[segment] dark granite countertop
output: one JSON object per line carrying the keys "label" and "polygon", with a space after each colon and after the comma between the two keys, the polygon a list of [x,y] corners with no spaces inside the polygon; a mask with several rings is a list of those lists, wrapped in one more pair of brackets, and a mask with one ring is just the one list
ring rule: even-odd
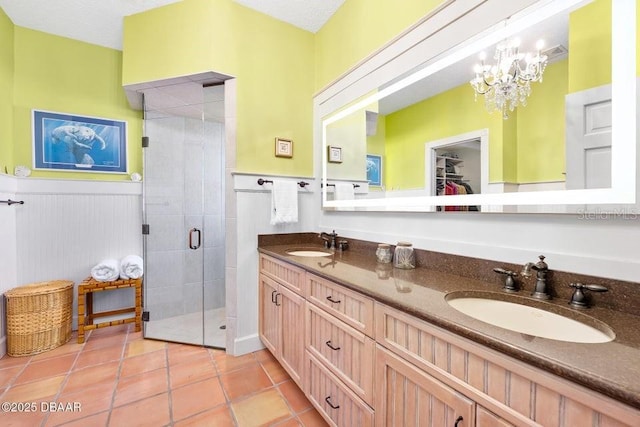
{"label": "dark granite countertop", "polygon": [[[564,299],[556,298],[549,301],[540,301],[529,297],[530,292],[523,291],[513,294],[503,293],[498,285],[490,282],[423,267],[412,270],[394,269],[391,264],[377,264],[374,249],[360,247],[353,250],[339,251],[328,257],[303,257],[288,255],[287,251],[304,248],[321,249],[321,246],[304,243],[275,244],[268,240],[259,245],[259,251],[285,261],[371,297],[376,300],[422,319],[430,323],[542,369],[592,389],[619,401],[640,409],[640,317],[621,311],[597,306],[584,310],[570,309]],[[495,299],[510,300],[514,295],[529,305],[574,318],[596,327],[602,321],[615,332],[616,336],[612,342],[592,344],[572,343],[531,336],[494,326],[474,319],[452,308],[445,300],[445,294],[460,292],[490,292]]]}

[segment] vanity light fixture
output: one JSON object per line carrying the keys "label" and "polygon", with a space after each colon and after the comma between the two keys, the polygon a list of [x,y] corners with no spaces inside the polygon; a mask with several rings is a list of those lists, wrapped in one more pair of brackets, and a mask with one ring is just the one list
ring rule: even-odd
{"label": "vanity light fixture", "polygon": [[520,105],[525,106],[531,91],[530,82],[542,82],[543,73],[547,64],[547,56],[540,53],[544,44],[543,40],[539,40],[536,45],[537,52],[535,54],[529,53],[519,53],[520,40],[515,38],[502,41],[496,47],[494,58],[497,62],[493,65],[485,64],[486,55],[483,51],[480,55],[481,63],[474,66],[475,78],[469,81],[474,90],[476,101],[479,94],[485,96],[485,106],[488,112],[501,111],[504,119],[508,119],[508,112],[513,110]]}

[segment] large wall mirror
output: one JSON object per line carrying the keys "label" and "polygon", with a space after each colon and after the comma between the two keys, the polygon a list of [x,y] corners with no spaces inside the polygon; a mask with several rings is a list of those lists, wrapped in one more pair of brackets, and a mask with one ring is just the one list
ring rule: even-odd
{"label": "large wall mirror", "polygon": [[513,212],[576,212],[587,207],[610,207],[636,203],[636,1],[632,0],[541,1],[420,65],[395,77],[322,119],[323,208],[370,210]]}

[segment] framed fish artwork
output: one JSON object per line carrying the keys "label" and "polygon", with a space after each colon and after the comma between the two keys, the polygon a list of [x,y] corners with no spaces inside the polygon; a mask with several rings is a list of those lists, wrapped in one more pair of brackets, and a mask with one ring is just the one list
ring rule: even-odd
{"label": "framed fish artwork", "polygon": [[126,122],[109,119],[38,110],[33,110],[32,115],[33,147],[33,165],[35,169],[66,171],[76,171],[110,173],[127,173],[126,136]]}

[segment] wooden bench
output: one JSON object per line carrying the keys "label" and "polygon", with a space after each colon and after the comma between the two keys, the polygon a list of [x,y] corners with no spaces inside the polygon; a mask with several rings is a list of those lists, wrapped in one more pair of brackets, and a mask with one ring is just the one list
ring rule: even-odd
{"label": "wooden bench", "polygon": [[[135,323],[135,331],[139,332],[141,328],[142,298],[142,278],[136,279],[121,279],[113,281],[101,282],[96,280],[92,277],[88,277],[78,285],[77,295],[78,313],[78,343],[84,343],[85,339],[85,331],[106,327],[119,325],[129,323]],[[135,306],[114,310],[99,312],[93,312],[93,293],[119,289],[135,288]],[[127,313],[135,313],[134,317],[132,317],[98,323],[94,323],[94,319],[108,316],[112,316]]]}

